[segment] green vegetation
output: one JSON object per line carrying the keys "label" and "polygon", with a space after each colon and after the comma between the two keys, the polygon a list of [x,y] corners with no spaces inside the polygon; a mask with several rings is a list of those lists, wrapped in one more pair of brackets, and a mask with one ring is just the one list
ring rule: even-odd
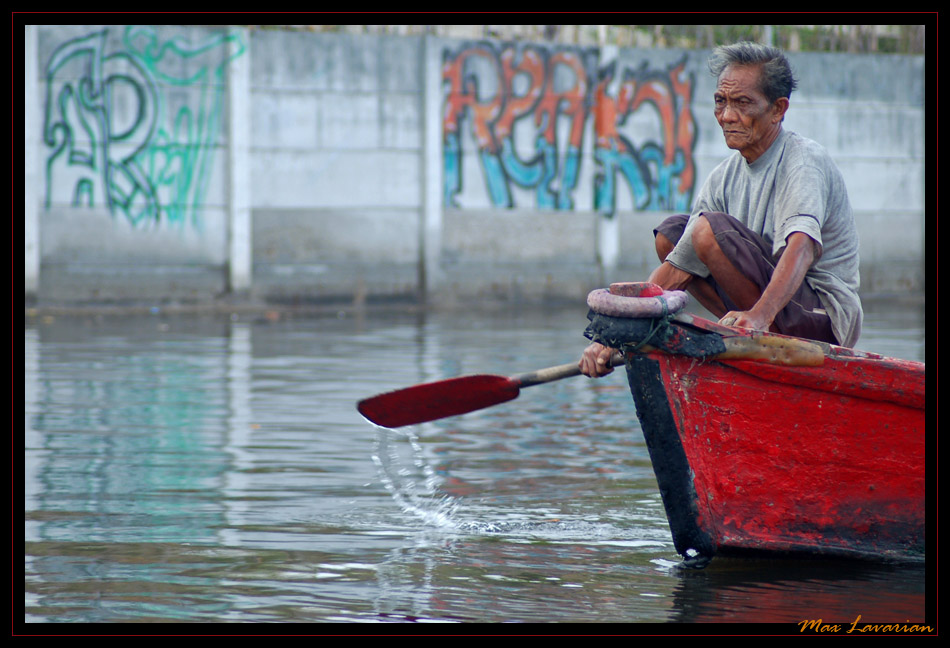
{"label": "green vegetation", "polygon": [[770,43],[791,52],[828,52],[906,54],[924,54],[925,26],[921,25],[281,25],[277,26],[253,26],[262,29],[287,29],[334,33],[416,36],[426,34],[449,38],[489,38],[503,40],[528,41],[594,46],[697,48],[704,49],[741,40],[751,40]]}

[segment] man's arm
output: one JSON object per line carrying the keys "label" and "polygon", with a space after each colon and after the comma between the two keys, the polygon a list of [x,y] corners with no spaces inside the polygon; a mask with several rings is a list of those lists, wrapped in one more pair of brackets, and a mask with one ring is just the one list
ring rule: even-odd
{"label": "man's arm", "polygon": [[815,259],[815,241],[808,235],[802,232],[793,232],[786,240],[786,246],[773,273],[770,283],[754,306],[747,311],[730,311],[719,321],[726,324],[729,319],[734,318],[730,325],[764,331],[768,331],[776,316],[788,303],[797,290]]}
{"label": "man's arm", "polygon": [[652,272],[647,281],[655,284],[666,290],[685,290],[693,278],[693,275],[672,265],[669,261],[665,261]]}

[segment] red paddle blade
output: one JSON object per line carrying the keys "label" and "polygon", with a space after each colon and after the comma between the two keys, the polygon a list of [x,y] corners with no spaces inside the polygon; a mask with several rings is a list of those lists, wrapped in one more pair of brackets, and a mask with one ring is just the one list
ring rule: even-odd
{"label": "red paddle blade", "polygon": [[396,428],[463,414],[512,400],[519,395],[519,387],[510,378],[485,374],[459,377],[410,387],[368,398],[359,402],[357,409],[367,419],[377,425],[388,428]]}

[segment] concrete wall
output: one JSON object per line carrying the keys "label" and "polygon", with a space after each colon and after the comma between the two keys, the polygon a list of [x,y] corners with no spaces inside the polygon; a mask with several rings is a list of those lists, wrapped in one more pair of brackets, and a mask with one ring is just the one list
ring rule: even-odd
{"label": "concrete wall", "polygon": [[[199,301],[235,296],[286,302],[396,298],[576,298],[609,281],[642,278],[655,265],[651,227],[669,212],[687,211],[706,174],[728,153],[710,108],[714,81],[705,70],[706,51],[594,49],[413,37],[377,37],[243,29],[74,25],[26,27],[25,218],[26,294],[48,302],[168,300]],[[790,56],[800,80],[785,126],[826,145],[846,177],[862,240],[862,279],[864,291],[923,290],[924,202],[924,61],[922,57],[799,54]]]}

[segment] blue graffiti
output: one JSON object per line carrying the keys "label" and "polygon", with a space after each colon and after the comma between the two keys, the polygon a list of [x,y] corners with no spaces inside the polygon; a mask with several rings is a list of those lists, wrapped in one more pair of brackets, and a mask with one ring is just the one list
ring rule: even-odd
{"label": "blue graffiti", "polygon": [[[50,207],[55,200],[75,206],[104,206],[113,214],[122,213],[133,226],[150,222],[189,223],[199,228],[220,129],[226,65],[245,50],[236,35],[215,36],[199,47],[188,47],[174,40],[161,41],[155,28],[126,26],[120,50],[107,52],[108,28],[60,44],[46,65],[46,95],[43,140],[50,151],[46,161],[46,207]],[[173,110],[170,88],[187,88],[186,102]]]}

